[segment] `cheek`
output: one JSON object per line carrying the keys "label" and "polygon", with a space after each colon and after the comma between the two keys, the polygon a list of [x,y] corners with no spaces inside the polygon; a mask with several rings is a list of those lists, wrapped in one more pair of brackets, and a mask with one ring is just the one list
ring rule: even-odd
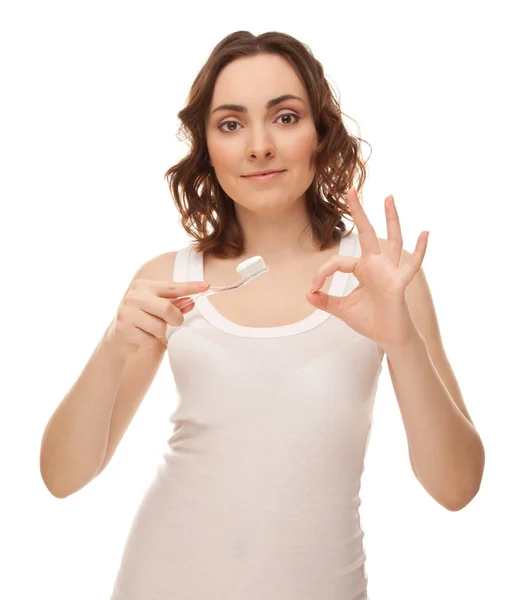
{"label": "cheek", "polygon": [[316,131],[309,129],[306,131],[301,131],[299,136],[295,138],[286,150],[289,154],[290,158],[297,162],[304,163],[308,162],[316,146],[317,142]]}
{"label": "cheek", "polygon": [[236,161],[236,153],[229,145],[217,144],[213,144],[209,149],[209,154],[211,158],[213,164],[216,168],[220,167],[224,168],[231,167]]}

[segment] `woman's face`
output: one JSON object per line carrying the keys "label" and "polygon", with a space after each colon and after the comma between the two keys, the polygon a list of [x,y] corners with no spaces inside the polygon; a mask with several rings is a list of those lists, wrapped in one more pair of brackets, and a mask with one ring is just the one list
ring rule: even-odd
{"label": "woman's face", "polygon": [[[286,209],[301,198],[313,181],[315,170],[310,161],[317,144],[317,134],[306,90],[295,71],[285,59],[277,55],[258,55],[236,59],[222,70],[217,78],[206,122],[206,137],[209,156],[218,180],[225,193],[241,206],[252,211],[257,211]],[[266,170],[286,170],[281,175],[268,182],[258,182],[245,176],[253,172]],[[287,94],[296,96],[301,99],[286,99],[267,108],[267,102]],[[215,109],[224,104],[241,105],[244,109],[231,108]]]}

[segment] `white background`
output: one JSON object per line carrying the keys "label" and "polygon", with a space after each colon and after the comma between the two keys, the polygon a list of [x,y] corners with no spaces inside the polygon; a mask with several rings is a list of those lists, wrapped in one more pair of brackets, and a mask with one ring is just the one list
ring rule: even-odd
{"label": "white background", "polygon": [[173,430],[168,420],[178,401],[167,360],[156,378],[109,466],[98,479],[67,499],[55,499],[42,483],[38,467],[41,436],[51,414],[77,378],[111,320],[131,277],[142,262],[190,243],[180,224],[163,175],[188,149],[176,139],[177,113],[183,106],[195,75],[218,41],[237,29],[257,34],[277,29],[308,43],[338,95],[348,130],[372,144],[363,204],[380,237],[386,237],[384,197],[393,193],[400,214],[405,249],[413,252],[420,231],[430,230],[424,266],[438,315],[445,347],[469,411],[486,447],[486,468],[479,495],[463,511],[450,513],[429,496],[410,470],[405,433],[384,358],[363,482],[361,511],[371,600],[516,598],[516,37],[510,2],[322,2],[305,7],[301,3],[217,3],[203,9],[196,2],[17,2],[4,5],[0,14],[2,56],[1,179],[2,311],[3,322],[2,401],[4,418],[1,421],[1,597],[16,600],[48,596],[54,600],[108,599],[131,520]]}

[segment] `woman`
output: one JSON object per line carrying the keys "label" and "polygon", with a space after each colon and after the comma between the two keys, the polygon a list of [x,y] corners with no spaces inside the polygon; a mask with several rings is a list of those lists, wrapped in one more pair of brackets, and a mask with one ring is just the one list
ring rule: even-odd
{"label": "woman", "polygon": [[[355,600],[367,598],[367,577],[359,512],[360,484],[371,427],[371,417],[383,357],[385,353],[405,426],[412,469],[427,491],[448,510],[459,510],[476,495],[483,472],[484,451],[440,342],[432,301],[421,267],[427,246],[427,232],[420,235],[413,253],[405,251],[393,197],[385,199],[388,239],[378,238],[357,198],[365,179],[365,166],[359,156],[359,140],[348,134],[320,64],[305,45],[286,34],[271,32],[256,36],[240,30],[221,40],[196,78],[180,118],[191,144],[189,155],[166,172],[182,225],[195,241],[179,251],[158,256],[140,269],[121,307],[100,348],[107,362],[119,351],[122,358],[114,381],[121,384],[114,405],[99,474],[107,465],[152,380],[166,347],[180,400],[170,420],[176,425],[163,461],[138,510],[128,536],[111,600],[300,599]],[[239,289],[200,298],[184,310],[175,306],[198,291],[195,281],[223,285],[237,281],[236,265],[259,254],[270,270]],[[343,215],[350,215],[359,233],[346,232]],[[277,170],[276,176],[251,178],[251,174]]]}

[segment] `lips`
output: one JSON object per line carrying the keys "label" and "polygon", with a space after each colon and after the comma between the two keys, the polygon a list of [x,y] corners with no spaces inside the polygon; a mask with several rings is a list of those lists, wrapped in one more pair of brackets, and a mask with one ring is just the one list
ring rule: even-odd
{"label": "lips", "polygon": [[280,179],[281,175],[285,174],[285,170],[281,171],[274,171],[264,175],[254,175],[246,176],[245,178],[249,179],[251,183],[256,184],[262,185],[266,185],[274,182]]}
{"label": "lips", "polygon": [[256,177],[270,174],[275,173],[279,173],[285,171],[283,170],[272,170],[274,171],[269,171],[257,173],[255,173],[248,175],[243,176],[245,177]]}

